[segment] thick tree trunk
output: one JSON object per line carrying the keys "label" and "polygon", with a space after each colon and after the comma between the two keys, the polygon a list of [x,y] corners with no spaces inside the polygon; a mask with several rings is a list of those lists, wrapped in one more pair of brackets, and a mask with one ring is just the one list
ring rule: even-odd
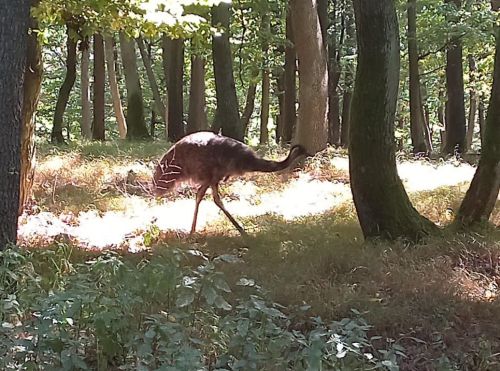
{"label": "thick tree trunk", "polygon": [[59,92],[54,115],[52,132],[51,135],[51,141],[54,143],[64,143],[64,137],[62,132],[63,126],[63,117],[69,98],[69,96],[76,79],[76,53],[77,43],[70,36],[69,25],[67,28],[67,46],[66,69],[66,75]]}
{"label": "thick tree trunk", "polygon": [[[446,140],[443,153],[448,154],[461,153],[465,151],[466,137],[466,124],[464,98],[463,66],[462,61],[462,44],[460,39],[456,37],[450,40],[450,45],[447,51],[446,70],[447,95],[446,120]],[[461,0],[444,0],[447,2],[451,2],[455,4],[458,10],[461,5]]]}
{"label": "thick tree trunk", "polygon": [[146,72],[153,96],[154,104],[154,108],[159,116],[166,120],[166,116],[167,112],[161,96],[160,90],[153,69],[151,59],[146,49],[143,39],[140,37],[136,39],[140,52]]}
{"label": "thick tree trunk", "polygon": [[20,183],[19,206],[18,214],[21,215],[31,195],[35,169],[35,143],[34,139],[35,127],[35,119],[34,115],[40,94],[43,69],[41,46],[38,40],[38,25],[35,19],[31,17],[30,22],[31,33],[28,35],[27,44],[27,58],[24,78],[22,116],[21,139],[21,160]]}
{"label": "thick tree trunk", "polygon": [[104,44],[102,35],[98,34],[94,34],[94,82],[93,86],[94,92],[93,98],[94,114],[92,126],[92,139],[103,141],[105,140],[105,65]]}
{"label": "thick tree trunk", "polygon": [[291,143],[297,120],[296,105],[297,94],[296,81],[296,56],[295,41],[292,24],[292,19],[289,8],[287,12],[286,23],[286,33],[287,43],[285,49],[284,82],[283,111],[282,124],[283,122],[282,135],[282,143]]}
{"label": "thick tree trunk", "polygon": [[135,45],[134,41],[129,39],[122,33],[120,33],[120,43],[123,67],[127,92],[127,113],[126,117],[127,129],[127,139],[151,139],[145,122],[144,111],[144,106],[142,92],[137,65],[137,58],[135,50]]}
{"label": "thick tree trunk", "polygon": [[469,54],[468,56],[469,70],[469,82],[470,86],[469,97],[469,109],[467,130],[466,137],[466,145],[465,149],[467,152],[471,150],[474,134],[476,115],[478,107],[478,97],[474,86],[475,82],[475,75],[477,68],[475,60],[473,56]]}
{"label": "thick tree trunk", "polygon": [[246,96],[246,100],[244,109],[241,118],[243,128],[245,137],[248,133],[249,123],[254,110],[256,93],[256,83],[253,78],[249,84]]}
{"label": "thick tree trunk", "polygon": [[202,130],[207,130],[208,126],[206,109],[205,88],[205,60],[202,55],[193,54],[191,58],[191,78],[189,102],[189,107],[187,129],[187,134]]}
{"label": "thick tree trunk", "polygon": [[239,110],[233,73],[232,59],[229,38],[230,12],[230,4],[222,2],[212,8],[212,26],[223,27],[223,34],[214,36],[212,43],[212,50],[216,91],[217,106],[213,128],[217,131],[222,130],[223,134],[243,142],[244,138],[244,133],[239,114]]}
{"label": "thick tree trunk", "polygon": [[299,107],[297,128],[295,141],[303,146],[309,154],[314,154],[326,148],[328,136],[327,107],[328,99],[328,72],[326,51],[323,44],[323,39],[318,14],[316,0],[291,0],[291,8],[297,54],[299,62]]}
{"label": "thick tree trunk", "polygon": [[183,95],[184,51],[184,39],[169,39],[167,43],[168,51],[168,92],[169,96],[168,105],[168,139],[173,142],[177,141],[184,136],[183,103]]}
{"label": "thick tree trunk", "polygon": [[0,250],[6,248],[7,243],[17,243],[17,233],[20,191],[21,155],[21,138],[23,114],[23,83],[25,71],[27,52],[27,39],[29,16],[31,0],[22,0],[14,2],[9,0],[2,0],[0,18],[0,163]]}
{"label": "thick tree trunk", "polygon": [[407,28],[408,40],[409,77],[410,120],[410,129],[413,153],[421,153],[430,154],[432,148],[428,148],[428,143],[425,139],[425,122],[422,105],[420,89],[420,82],[418,60],[418,52],[416,30],[416,0],[408,0],[407,7],[408,29]]}
{"label": "thick tree trunk", "polygon": [[497,200],[500,188],[500,27],[496,27],[496,50],[494,68],[493,84],[488,109],[484,137],[484,142],[478,167],[472,180],[471,184],[459,209],[457,216],[457,222],[461,225],[465,227],[488,220]]}
{"label": "thick tree trunk", "polygon": [[117,80],[115,65],[114,44],[114,40],[110,35],[105,38],[105,55],[110,89],[112,98],[113,106],[114,111],[117,122],[118,130],[120,139],[125,139],[126,137],[127,129],[119,90]]}
{"label": "thick tree trunk", "polygon": [[365,238],[383,237],[387,239],[406,238],[414,241],[426,235],[436,227],[431,222],[424,218],[413,208],[397,172],[395,153],[394,123],[397,100],[400,66],[398,25],[394,2],[390,0],[355,0],[354,5],[356,20],[358,43],[358,63],[352,104],[349,143],[349,160],[351,188],[355,205],[362,230]]}
{"label": "thick tree trunk", "polygon": [[80,42],[80,49],[82,54],[81,59],[81,72],[80,76],[81,82],[81,116],[81,133],[84,138],[88,139],[92,139],[92,120],[91,116],[90,93],[90,82],[89,78],[90,60],[90,46],[87,38],[86,38]]}

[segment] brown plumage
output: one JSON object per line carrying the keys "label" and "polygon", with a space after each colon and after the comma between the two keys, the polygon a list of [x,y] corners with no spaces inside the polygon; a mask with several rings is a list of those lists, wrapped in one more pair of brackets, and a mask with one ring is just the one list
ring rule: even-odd
{"label": "brown plumage", "polygon": [[302,146],[296,145],[292,147],[286,159],[282,161],[273,161],[262,159],[246,145],[234,139],[209,132],[197,132],[183,138],[173,145],[163,157],[157,166],[153,178],[153,189],[156,196],[161,196],[174,189],[175,185],[184,182],[191,182],[197,185],[196,201],[191,233],[195,231],[199,206],[208,188],[211,187],[215,204],[220,208],[238,230],[243,234],[245,233],[243,229],[225,208],[221,200],[218,186],[221,180],[226,180],[232,176],[238,176],[250,172],[274,172],[286,169],[293,165],[296,159],[307,154]]}

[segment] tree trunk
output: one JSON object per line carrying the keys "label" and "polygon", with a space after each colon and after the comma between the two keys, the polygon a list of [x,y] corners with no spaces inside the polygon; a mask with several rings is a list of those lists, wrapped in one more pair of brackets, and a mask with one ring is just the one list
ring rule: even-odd
{"label": "tree trunk", "polygon": [[214,35],[212,43],[212,50],[216,91],[217,105],[213,127],[216,131],[222,130],[223,134],[243,142],[244,138],[244,131],[240,119],[234,78],[231,52],[229,38],[230,12],[230,4],[222,2],[212,8],[212,26],[223,27],[223,35]]}
{"label": "tree trunk", "polygon": [[92,139],[103,141],[105,140],[105,65],[104,44],[102,35],[98,34],[94,34],[94,82],[93,86],[94,92],[93,98],[94,114],[92,126]]}
{"label": "tree trunk", "polygon": [[317,9],[317,0],[291,0],[291,8],[297,54],[299,62],[299,104],[298,121],[295,141],[303,146],[309,154],[314,154],[326,148],[328,136],[327,108],[328,98],[328,78],[327,59]]}
{"label": "tree trunk", "polygon": [[160,90],[158,86],[157,80],[154,73],[151,60],[145,46],[143,39],[140,37],[136,39],[140,52],[146,72],[153,96],[154,102],[154,108],[156,111],[156,113],[166,121],[166,109],[161,96]]}
{"label": "tree trunk", "polygon": [[23,117],[23,85],[27,54],[27,39],[29,16],[31,0],[3,1],[1,6],[0,21],[0,138],[0,250],[6,248],[7,243],[17,243],[17,233],[20,191],[21,155],[21,128]]}
{"label": "tree trunk", "polygon": [[297,117],[296,110],[297,89],[296,86],[296,56],[295,41],[292,23],[292,19],[290,9],[288,9],[286,19],[286,35],[287,43],[285,49],[284,82],[283,109],[283,115],[282,120],[283,126],[282,131],[282,139],[283,143],[291,143],[293,135],[296,126]]}
{"label": "tree trunk", "polygon": [[418,60],[418,53],[416,29],[416,0],[408,0],[407,7],[408,29],[407,28],[408,42],[409,76],[409,88],[410,110],[410,129],[412,145],[414,154],[421,153],[429,155],[431,150],[427,145],[425,138],[425,122],[422,105],[420,89],[420,82]]}
{"label": "tree trunk", "polygon": [[187,129],[187,134],[202,130],[207,130],[208,126],[206,109],[205,88],[205,60],[202,55],[193,54],[191,58],[191,78],[189,102],[189,107]]}
{"label": "tree trunk", "polygon": [[81,107],[81,133],[83,138],[90,139],[92,138],[92,121],[91,117],[90,94],[89,69],[90,67],[90,48],[88,38],[86,38],[80,42],[80,49],[82,54],[81,59]]}
{"label": "tree trunk", "polygon": [[126,117],[127,129],[127,139],[151,139],[145,122],[144,111],[144,106],[142,92],[137,65],[137,58],[135,50],[135,45],[134,41],[129,39],[122,33],[120,33],[120,43],[123,67],[127,92],[127,113]]}
{"label": "tree trunk", "polygon": [[390,0],[355,0],[354,5],[356,20],[358,43],[358,62],[351,113],[351,120],[349,140],[349,161],[351,188],[355,205],[362,230],[365,238],[383,237],[387,239],[406,238],[414,241],[426,235],[436,227],[431,222],[424,218],[413,208],[397,172],[395,153],[394,123],[397,101],[400,65],[398,25],[394,2]]}
{"label": "tree trunk", "polygon": [[67,25],[67,46],[66,69],[66,75],[59,92],[54,115],[52,132],[51,135],[51,141],[54,143],[64,143],[64,137],[62,133],[64,113],[69,99],[69,96],[76,79],[76,51],[77,43],[70,36],[70,29]]}
{"label": "tree trunk", "polygon": [[275,140],[276,144],[281,144],[283,137],[283,133],[284,101],[284,71],[280,71],[276,76],[276,86],[278,101],[279,108],[279,112],[276,117]]}
{"label": "tree trunk", "polygon": [[121,101],[116,72],[115,66],[114,45],[114,41],[112,36],[106,36],[105,39],[105,53],[106,63],[108,74],[109,83],[112,99],[114,112],[116,117],[119,135],[120,139],[125,139],[126,137],[127,129]]}
{"label": "tree trunk", "polygon": [[[342,119],[341,126],[340,143],[343,148],[348,148],[351,104],[352,100],[352,93],[354,81],[353,73],[354,69],[353,63],[351,62],[344,67],[344,90],[342,108]],[[347,50],[356,50],[356,37],[354,17],[353,13],[350,10],[346,17],[346,42]],[[353,60],[354,55],[350,54],[349,56],[349,60]]]}
{"label": "tree trunk", "polygon": [[466,137],[466,145],[465,149],[468,153],[471,149],[473,140],[477,108],[478,110],[478,99],[474,84],[475,84],[475,75],[477,68],[475,60],[473,56],[469,54],[468,56],[469,70],[469,76],[470,74],[469,83],[470,83],[469,102],[470,102],[469,107],[468,121]]}
{"label": "tree trunk", "polygon": [[496,203],[500,188],[500,27],[496,27],[496,49],[493,82],[486,120],[484,139],[484,144],[478,166],[473,178],[471,184],[459,209],[457,216],[457,222],[461,225],[465,227],[488,220]]}
{"label": "tree trunk", "polygon": [[256,93],[256,83],[253,78],[249,83],[249,84],[246,96],[246,101],[244,109],[241,118],[243,128],[245,137],[248,133],[249,123],[254,110]]}
{"label": "tree trunk", "polygon": [[480,132],[481,148],[485,147],[484,146],[484,140],[486,123],[485,116],[485,110],[484,103],[482,98],[479,98],[478,113],[478,120],[479,122]]}
{"label": "tree trunk", "polygon": [[348,148],[349,138],[349,130],[351,118],[351,114],[352,94],[351,88],[346,86],[343,97],[342,108],[342,115],[341,134],[340,143],[343,148]]}
{"label": "tree trunk", "polygon": [[[461,40],[457,37],[450,39],[450,45],[446,54],[447,58],[446,63],[447,102],[446,115],[446,141],[444,149],[445,154],[463,153],[465,148],[466,140],[466,124],[464,98],[463,68],[462,63],[462,45]],[[451,2],[455,4],[458,10],[461,5],[461,0],[444,0],[447,2]]]}
{"label": "tree trunk", "polygon": [[19,206],[18,216],[22,214],[27,203],[30,197],[34,178],[36,156],[35,155],[36,151],[34,138],[35,126],[35,119],[34,115],[40,94],[43,69],[41,46],[38,40],[38,25],[35,19],[31,16],[30,23],[31,33],[28,35],[27,44],[27,58],[24,78],[22,116],[21,137],[21,160],[20,183]]}
{"label": "tree trunk", "polygon": [[168,139],[173,142],[175,142],[184,136],[183,107],[183,77],[184,55],[184,39],[168,39],[167,43],[168,67],[168,79],[167,79],[169,99],[168,100]]}
{"label": "tree trunk", "polygon": [[260,131],[259,142],[261,145],[268,144],[268,125],[269,115],[270,93],[270,78],[269,73],[265,68],[262,72],[262,92],[261,103],[260,126]]}

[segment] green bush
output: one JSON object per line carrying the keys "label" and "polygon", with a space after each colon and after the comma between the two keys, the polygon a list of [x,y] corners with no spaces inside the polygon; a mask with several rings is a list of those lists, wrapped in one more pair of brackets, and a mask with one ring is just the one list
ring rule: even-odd
{"label": "green bush", "polygon": [[124,258],[113,252],[107,252],[90,259],[82,259],[72,256],[72,248],[61,245],[52,250],[28,251],[12,249],[0,253],[0,303],[1,307],[0,350],[0,368],[6,370],[102,370],[109,369],[132,370],[321,370],[398,369],[397,358],[405,355],[397,345],[385,343],[382,349],[375,349],[373,342],[381,344],[380,337],[369,338],[370,327],[355,310],[352,317],[326,324],[318,317],[311,317],[306,305],[299,308],[287,308],[267,300],[264,290],[247,277],[238,281],[238,295],[233,291],[222,273],[217,270],[217,265],[238,262],[239,258],[228,254],[209,260],[199,251],[169,250],[140,259],[136,257]]}

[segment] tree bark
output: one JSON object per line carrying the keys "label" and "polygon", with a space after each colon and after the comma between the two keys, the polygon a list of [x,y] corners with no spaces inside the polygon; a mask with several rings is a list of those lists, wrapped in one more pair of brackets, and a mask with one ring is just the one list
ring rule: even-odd
{"label": "tree bark", "polygon": [[166,117],[167,113],[160,91],[153,69],[151,60],[145,46],[144,41],[141,36],[136,39],[140,52],[146,72],[153,96],[154,102],[154,108],[156,111],[156,113],[166,121]]}
{"label": "tree bark", "polygon": [[217,131],[221,130],[223,134],[243,142],[244,138],[244,131],[240,121],[239,110],[234,79],[232,60],[229,38],[230,14],[230,4],[222,2],[212,8],[212,25],[222,27],[223,31],[222,35],[214,35],[212,42],[212,52],[213,58],[217,105],[213,127]]}
{"label": "tree bark", "polygon": [[296,66],[296,54],[294,32],[293,32],[291,12],[289,7],[286,18],[286,35],[287,43],[285,49],[284,82],[283,111],[282,124],[283,122],[282,135],[282,139],[283,143],[291,143],[296,126],[297,117],[296,108],[297,93],[296,82],[296,75],[297,71]]}
{"label": "tree bark", "polygon": [[341,132],[340,143],[343,148],[348,148],[349,138],[349,131],[351,116],[352,92],[351,87],[346,86],[343,97],[342,106],[342,115]]}
{"label": "tree bark", "polygon": [[127,139],[151,139],[145,122],[144,111],[144,106],[142,92],[137,65],[137,58],[135,50],[134,41],[129,39],[122,33],[120,33],[120,43],[123,67],[127,92],[127,113],[126,117],[127,129]]}
{"label": "tree bark", "polygon": [[[445,154],[463,153],[465,149],[466,139],[466,124],[464,98],[463,65],[462,64],[462,45],[461,41],[457,36],[450,40],[450,45],[446,53],[446,75],[447,91],[446,126],[446,139],[444,149]],[[461,0],[444,0],[447,2],[451,2],[455,4],[458,10],[461,5]]]}
{"label": "tree bark", "polygon": [[349,140],[349,161],[351,188],[355,205],[362,230],[366,239],[379,237],[387,239],[405,238],[414,241],[430,233],[435,227],[432,223],[423,217],[413,208],[397,172],[395,153],[394,123],[397,101],[400,65],[398,24],[394,2],[390,0],[354,0],[354,7],[356,20],[358,44],[358,62],[351,113],[351,120]]}
{"label": "tree bark", "polygon": [[430,155],[431,150],[428,146],[428,141],[425,140],[425,123],[420,90],[420,81],[418,61],[418,53],[416,29],[416,0],[408,0],[407,6],[408,30],[407,28],[408,41],[409,77],[410,120],[410,129],[412,145],[414,154],[423,153]]}
{"label": "tree bark", "polygon": [[113,37],[107,36],[105,39],[105,55],[110,89],[112,98],[113,106],[114,111],[117,122],[118,130],[120,139],[125,139],[127,131],[126,123],[123,111],[119,89],[117,81],[117,76],[115,67],[114,42]]}
{"label": "tree bark", "polygon": [[35,170],[35,156],[36,150],[34,138],[35,128],[35,119],[34,115],[39,98],[41,87],[43,68],[41,46],[38,40],[38,23],[32,16],[30,19],[30,27],[31,31],[28,35],[27,44],[27,58],[24,78],[22,116],[21,139],[21,159],[20,182],[19,207],[18,215],[22,214],[27,203],[31,196]]}
{"label": "tree bark", "polygon": [[70,27],[67,25],[67,46],[66,69],[66,75],[59,92],[54,115],[52,132],[51,135],[51,141],[54,143],[64,143],[64,137],[62,133],[64,113],[69,99],[69,96],[76,79],[76,49],[77,45],[70,35]]}
{"label": "tree bark", "polygon": [[80,49],[82,54],[81,61],[81,106],[81,133],[84,138],[88,139],[92,139],[92,121],[91,117],[90,94],[90,83],[89,79],[90,59],[90,47],[89,43],[88,38],[86,38],[80,42]]}
{"label": "tree bark", "polygon": [[295,141],[303,146],[309,154],[314,154],[326,148],[328,136],[327,107],[328,99],[328,72],[326,51],[324,47],[317,7],[317,0],[291,0],[291,8],[297,54],[299,62],[299,107],[297,128]]}
{"label": "tree bark", "polygon": [[21,152],[21,128],[23,117],[23,84],[27,54],[27,38],[29,18],[30,0],[11,1],[3,0],[1,4],[0,23],[0,168],[0,250],[5,249],[8,243],[16,243],[20,194]]}
{"label": "tree bark", "polygon": [[283,125],[284,109],[284,71],[280,71],[276,76],[276,85],[278,101],[279,108],[279,112],[276,117],[275,140],[276,144],[282,143],[283,137],[283,129],[284,123]]}
{"label": "tree bark", "polygon": [[269,73],[265,68],[262,72],[262,93],[261,102],[260,125],[260,130],[259,143],[262,145],[268,144],[269,137],[268,130],[269,111],[270,99],[270,78]]}
{"label": "tree bark", "polygon": [[184,39],[168,39],[166,46],[167,46],[168,64],[168,75],[167,82],[169,98],[168,101],[168,139],[173,142],[175,142],[184,136],[183,103],[183,93]]}
{"label": "tree bark", "polygon": [[199,131],[208,129],[206,106],[205,89],[205,60],[202,55],[193,54],[191,58],[191,78],[189,102],[189,107],[187,129],[187,134]]}
{"label": "tree bark", "polygon": [[105,65],[104,44],[102,35],[98,34],[94,34],[94,82],[93,86],[94,92],[93,98],[94,114],[92,126],[92,139],[103,141],[105,140]]}
{"label": "tree bark", "polygon": [[469,70],[469,76],[470,74],[469,82],[470,86],[469,93],[469,109],[467,130],[466,137],[466,144],[465,151],[469,152],[471,149],[473,140],[477,109],[478,109],[478,98],[476,90],[474,85],[476,80],[475,75],[477,68],[475,60],[473,56],[469,54],[468,56]]}
{"label": "tree bark", "polygon": [[248,133],[249,123],[254,110],[256,93],[256,83],[253,78],[249,83],[248,90],[247,90],[245,106],[241,118],[241,119],[245,137]]}
{"label": "tree bark", "polygon": [[496,27],[496,47],[493,82],[486,120],[484,139],[484,144],[478,166],[471,183],[457,214],[457,223],[464,227],[469,227],[474,224],[480,223],[488,220],[496,203],[500,188],[500,27]]}

